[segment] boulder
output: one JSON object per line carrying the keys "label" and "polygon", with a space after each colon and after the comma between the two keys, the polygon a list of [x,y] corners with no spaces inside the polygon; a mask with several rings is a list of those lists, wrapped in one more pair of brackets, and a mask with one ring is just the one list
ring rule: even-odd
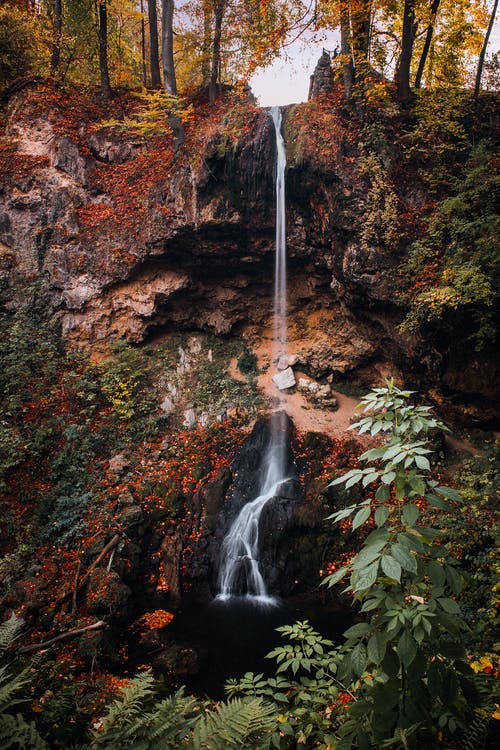
{"label": "boulder", "polygon": [[288,388],[294,387],[296,383],[295,375],[291,367],[287,367],[286,369],[278,373],[271,378],[279,390],[284,390]]}

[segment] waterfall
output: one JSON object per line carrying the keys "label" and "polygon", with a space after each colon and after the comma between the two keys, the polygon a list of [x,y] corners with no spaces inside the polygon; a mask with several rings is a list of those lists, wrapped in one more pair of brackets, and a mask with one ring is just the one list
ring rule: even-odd
{"label": "waterfall", "polygon": [[[221,564],[219,574],[219,592],[217,598],[222,600],[243,596],[258,603],[273,604],[277,601],[268,594],[259,565],[259,526],[262,510],[269,500],[279,495],[280,485],[286,481],[286,412],[280,411],[272,414],[270,436],[263,467],[263,477],[258,497],[244,505],[225,537],[221,549]],[[280,107],[272,107],[270,113],[275,127],[277,155],[276,180],[276,227],[273,326],[273,362],[286,357],[287,319],[286,253],[285,178],[286,157],[285,144],[281,131],[282,115]]]}

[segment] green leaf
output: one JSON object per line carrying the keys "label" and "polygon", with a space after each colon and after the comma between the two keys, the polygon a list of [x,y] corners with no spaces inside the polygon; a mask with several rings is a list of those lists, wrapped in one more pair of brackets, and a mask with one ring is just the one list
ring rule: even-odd
{"label": "green leaf", "polygon": [[352,523],[352,527],[353,531],[360,526],[366,522],[369,518],[371,514],[371,508],[369,505],[360,509],[356,514],[354,518]]}
{"label": "green leaf", "polygon": [[381,553],[380,550],[385,546],[385,539],[373,544],[365,546],[352,560],[352,567],[354,571],[365,567],[379,557]]}
{"label": "green leaf", "polygon": [[361,643],[358,643],[354,648],[350,655],[350,663],[353,673],[356,677],[360,677],[365,670],[367,665],[367,654],[365,646]]}
{"label": "green leaf", "polygon": [[423,470],[430,471],[430,464],[428,460],[425,456],[417,455],[415,458],[415,462],[418,467]]}
{"label": "green leaf", "polygon": [[454,594],[459,594],[462,589],[462,578],[460,574],[454,567],[450,565],[446,565],[446,578],[451,590]]}
{"label": "green leaf", "polygon": [[434,586],[440,587],[444,586],[446,578],[442,565],[435,561],[432,560],[427,563],[427,572]]}
{"label": "green leaf", "polygon": [[384,525],[389,516],[390,512],[389,508],[386,506],[382,506],[377,508],[374,515],[375,522],[379,528]]}
{"label": "green leaf", "polygon": [[379,475],[380,474],[376,471],[368,474],[364,476],[362,484],[366,487],[369,484],[373,482],[378,479]]}
{"label": "green leaf", "polygon": [[404,570],[416,574],[417,572],[417,562],[415,557],[406,549],[400,544],[396,543],[391,546],[391,554]]}
{"label": "green leaf", "polygon": [[375,562],[359,571],[354,571],[350,581],[355,592],[359,592],[369,588],[376,582],[378,572],[379,562],[377,559]]}
{"label": "green leaf", "polygon": [[402,572],[400,564],[390,555],[383,555],[381,559],[381,565],[382,569],[386,576],[399,582],[401,581],[401,572]]}
{"label": "green leaf", "polygon": [[348,568],[344,566],[325,578],[323,582],[327,584],[330,587],[334,585],[340,581],[344,577],[348,571]]}
{"label": "green leaf", "polygon": [[390,471],[381,475],[381,480],[384,484],[388,485],[392,483],[396,477],[396,473],[394,471]]}
{"label": "green leaf", "polygon": [[385,636],[377,630],[370,638],[367,645],[367,653],[370,661],[377,665],[381,664],[386,652],[387,640]]}
{"label": "green leaf", "polygon": [[420,512],[415,505],[410,503],[403,506],[403,518],[406,525],[410,527],[413,527],[419,516]]}
{"label": "green leaf", "polygon": [[359,638],[367,634],[370,630],[370,625],[367,623],[357,623],[344,632],[343,636],[347,639]]}
{"label": "green leaf", "polygon": [[439,486],[434,488],[435,492],[453,501],[458,503],[462,502],[462,498],[458,491],[452,488],[444,486]]}
{"label": "green leaf", "polygon": [[446,597],[444,597],[437,600],[441,606],[444,611],[449,614],[460,614],[460,608],[458,604],[453,600]]}
{"label": "green leaf", "polygon": [[415,640],[408,630],[405,630],[397,646],[397,652],[401,659],[402,663],[406,666],[410,665],[417,654],[418,648],[417,644]]}
{"label": "green leaf", "polygon": [[376,460],[380,458],[384,455],[385,448],[375,448],[367,451],[362,454],[359,458],[364,461],[369,461]]}
{"label": "green leaf", "polygon": [[381,484],[377,489],[375,495],[375,499],[379,502],[385,502],[389,499],[390,495],[390,490],[388,486]]}
{"label": "green leaf", "polygon": [[345,508],[330,515],[326,517],[326,520],[332,520],[335,522],[342,520],[353,514],[358,506],[357,505],[353,505]]}

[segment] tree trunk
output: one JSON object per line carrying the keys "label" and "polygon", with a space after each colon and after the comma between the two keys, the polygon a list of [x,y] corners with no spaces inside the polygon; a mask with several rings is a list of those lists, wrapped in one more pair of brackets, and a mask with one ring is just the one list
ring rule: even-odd
{"label": "tree trunk", "polygon": [[145,36],[144,1],[140,0],[141,22],[141,55],[142,73],[143,85],[146,89],[147,85],[147,76],[146,59]]}
{"label": "tree trunk", "polygon": [[98,0],[98,23],[99,45],[100,88],[102,98],[108,100],[111,96],[111,90],[108,65],[108,45],[107,12],[107,7],[106,0]]}
{"label": "tree trunk", "polygon": [[177,94],[177,89],[173,51],[173,28],[174,0],[162,0],[162,56],[164,83],[164,88],[167,93],[173,94]]}
{"label": "tree trunk", "polygon": [[161,84],[160,65],[159,61],[158,32],[157,9],[156,0],[148,0],[148,12],[150,43],[150,59],[151,81],[151,85],[153,89],[161,89]]}
{"label": "tree trunk", "polygon": [[61,53],[62,27],[62,0],[54,0],[53,11],[53,32],[52,47],[50,67],[50,72],[52,76],[56,76],[59,70]]}
{"label": "tree trunk", "polygon": [[441,0],[433,0],[431,11],[431,19],[427,30],[423,48],[418,67],[415,79],[415,88],[420,88],[425,67],[432,40],[435,21]]}
{"label": "tree trunk", "polygon": [[411,61],[417,26],[415,19],[415,6],[416,0],[405,0],[403,15],[403,23],[401,47],[401,53],[396,72],[396,81],[398,94],[401,101],[407,101],[410,95],[410,73]]}
{"label": "tree trunk", "polygon": [[480,91],[482,74],[486,52],[489,40],[493,26],[496,14],[498,4],[498,0],[495,0],[486,34],[479,58],[474,93],[474,99],[477,101]]}
{"label": "tree trunk", "polygon": [[212,55],[210,81],[209,88],[209,96],[211,102],[215,101],[217,94],[217,85],[220,81],[221,63],[221,50],[222,24],[226,7],[226,0],[215,0],[214,5],[214,33],[212,49]]}
{"label": "tree trunk", "polygon": [[363,77],[368,73],[369,67],[369,63],[368,59],[370,38],[371,16],[372,0],[359,0],[351,9],[352,41],[352,49],[354,60],[355,73],[356,77]]}
{"label": "tree trunk", "polygon": [[352,53],[350,41],[350,34],[349,11],[348,0],[340,0],[340,17],[341,39],[341,53],[343,60],[343,79],[346,99],[351,99],[354,82],[354,68],[352,60]]}
{"label": "tree trunk", "polygon": [[210,65],[211,39],[211,32],[212,20],[211,5],[209,0],[203,0],[203,35],[202,58],[201,64],[202,84],[202,88],[208,87],[210,82]]}

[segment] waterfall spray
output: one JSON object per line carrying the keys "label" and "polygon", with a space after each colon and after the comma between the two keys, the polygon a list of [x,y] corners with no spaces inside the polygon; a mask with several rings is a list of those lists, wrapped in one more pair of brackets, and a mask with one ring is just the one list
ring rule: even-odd
{"label": "waterfall spray", "polygon": [[[268,501],[279,494],[279,487],[286,479],[286,411],[276,411],[271,418],[271,432],[263,469],[263,479],[258,497],[244,505],[228,532],[222,544],[218,599],[227,600],[234,596],[243,596],[258,603],[273,604],[277,601],[268,594],[259,565],[259,524],[262,511]],[[280,107],[273,107],[270,113],[275,127],[277,155],[276,190],[276,229],[275,276],[273,318],[273,361],[286,361],[287,315],[286,256],[285,172],[286,156],[284,140],[281,132],[282,116]]]}

